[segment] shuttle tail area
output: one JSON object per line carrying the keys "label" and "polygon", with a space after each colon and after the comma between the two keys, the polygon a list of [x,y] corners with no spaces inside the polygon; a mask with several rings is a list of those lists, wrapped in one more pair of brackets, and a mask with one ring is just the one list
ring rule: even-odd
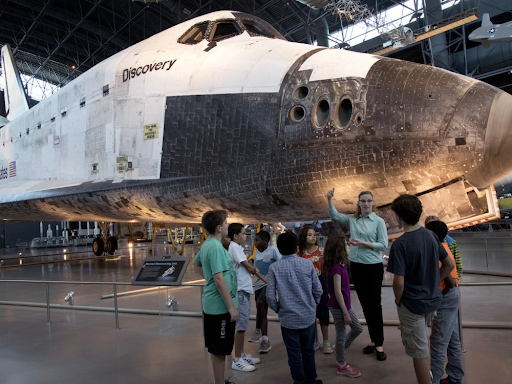
{"label": "shuttle tail area", "polygon": [[[417,195],[421,202],[423,210],[423,214],[420,220],[421,224],[427,216],[433,215],[437,216],[448,225],[450,230],[466,227],[501,218],[495,189],[493,185],[480,190],[475,190],[463,177],[452,181],[441,186]],[[379,213],[385,220],[388,226],[388,237],[395,238],[401,235],[403,231],[398,222],[396,216],[391,209],[391,204],[379,208]]]}
{"label": "shuttle tail area", "polygon": [[26,94],[22,84],[20,74],[16,65],[10,46],[7,44],[1,48],[1,64],[4,75],[5,83],[5,95],[4,95],[7,119],[11,121],[17,118],[25,112],[29,110],[29,106]]}

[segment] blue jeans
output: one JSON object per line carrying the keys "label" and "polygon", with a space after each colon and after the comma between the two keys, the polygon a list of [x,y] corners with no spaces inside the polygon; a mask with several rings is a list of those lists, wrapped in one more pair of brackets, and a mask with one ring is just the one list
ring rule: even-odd
{"label": "blue jeans", "polygon": [[448,363],[446,367],[446,373],[454,380],[461,381],[464,376],[462,350],[459,335],[458,321],[457,317],[460,304],[460,298],[458,288],[452,288],[447,294],[443,296],[440,306],[437,310],[437,314],[432,323],[432,330],[430,339],[431,355],[431,369],[433,377],[433,383],[438,383],[444,372],[445,355],[448,355]]}
{"label": "blue jeans", "polygon": [[317,376],[316,372],[314,350],[314,335],[315,323],[304,329],[292,329],[281,327],[282,335],[287,351],[288,357],[288,362],[293,380],[294,380],[294,384],[314,384]]}

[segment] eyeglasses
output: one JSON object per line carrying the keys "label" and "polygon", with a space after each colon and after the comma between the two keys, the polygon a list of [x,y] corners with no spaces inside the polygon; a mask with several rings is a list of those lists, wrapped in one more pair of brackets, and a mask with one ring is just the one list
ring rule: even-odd
{"label": "eyeglasses", "polygon": [[359,202],[364,203],[362,204],[367,203],[371,203],[374,201],[372,200],[359,200]]}

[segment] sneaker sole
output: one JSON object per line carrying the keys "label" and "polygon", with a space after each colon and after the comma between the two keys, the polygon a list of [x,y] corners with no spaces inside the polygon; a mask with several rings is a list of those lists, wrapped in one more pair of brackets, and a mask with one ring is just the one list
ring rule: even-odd
{"label": "sneaker sole", "polygon": [[360,374],[356,376],[351,375],[343,373],[338,373],[337,371],[337,375],[342,376],[344,376],[350,378],[358,378],[362,375]]}
{"label": "sneaker sole", "polygon": [[248,342],[255,343],[259,343],[263,340],[260,338],[259,340],[249,339]]}
{"label": "sneaker sole", "polygon": [[232,367],[232,370],[234,370],[242,372],[252,372],[256,370],[255,366],[254,369],[241,369]]}
{"label": "sneaker sole", "polygon": [[268,346],[270,347],[264,350],[261,350],[260,348],[259,352],[260,354],[264,354],[269,352],[272,348],[272,346]]}

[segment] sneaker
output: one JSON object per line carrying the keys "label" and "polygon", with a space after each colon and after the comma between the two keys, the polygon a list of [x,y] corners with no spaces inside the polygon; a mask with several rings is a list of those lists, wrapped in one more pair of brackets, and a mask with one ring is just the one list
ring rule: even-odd
{"label": "sneaker", "polygon": [[261,331],[255,330],[253,334],[248,340],[250,342],[254,343],[258,343],[262,341],[262,338]]}
{"label": "sneaker", "polygon": [[323,353],[326,354],[331,354],[333,353],[333,349],[331,345],[328,340],[324,340],[323,345]]}
{"label": "sneaker", "polygon": [[250,365],[255,365],[260,363],[260,359],[258,358],[254,358],[250,355],[244,354],[243,353],[241,359],[242,359],[247,363]]}
{"label": "sneaker", "polygon": [[236,370],[244,372],[251,372],[255,370],[255,368],[254,366],[247,363],[243,358],[239,358],[236,362],[233,358],[232,365],[232,370]]}
{"label": "sneaker", "polygon": [[262,340],[261,345],[260,343],[259,353],[262,354],[268,353],[272,347],[271,346],[269,341],[267,340]]}
{"label": "sneaker", "polygon": [[347,364],[343,367],[344,368],[338,367],[336,374],[339,375],[346,376],[352,378],[357,378],[361,376],[361,373],[360,373],[351,367]]}
{"label": "sneaker", "polygon": [[460,381],[451,381],[449,377],[448,377],[444,379],[441,379],[439,384],[462,384],[462,382]]}
{"label": "sneaker", "polygon": [[315,351],[319,349],[320,348],[320,344],[317,342],[315,342],[314,345],[314,349]]}

